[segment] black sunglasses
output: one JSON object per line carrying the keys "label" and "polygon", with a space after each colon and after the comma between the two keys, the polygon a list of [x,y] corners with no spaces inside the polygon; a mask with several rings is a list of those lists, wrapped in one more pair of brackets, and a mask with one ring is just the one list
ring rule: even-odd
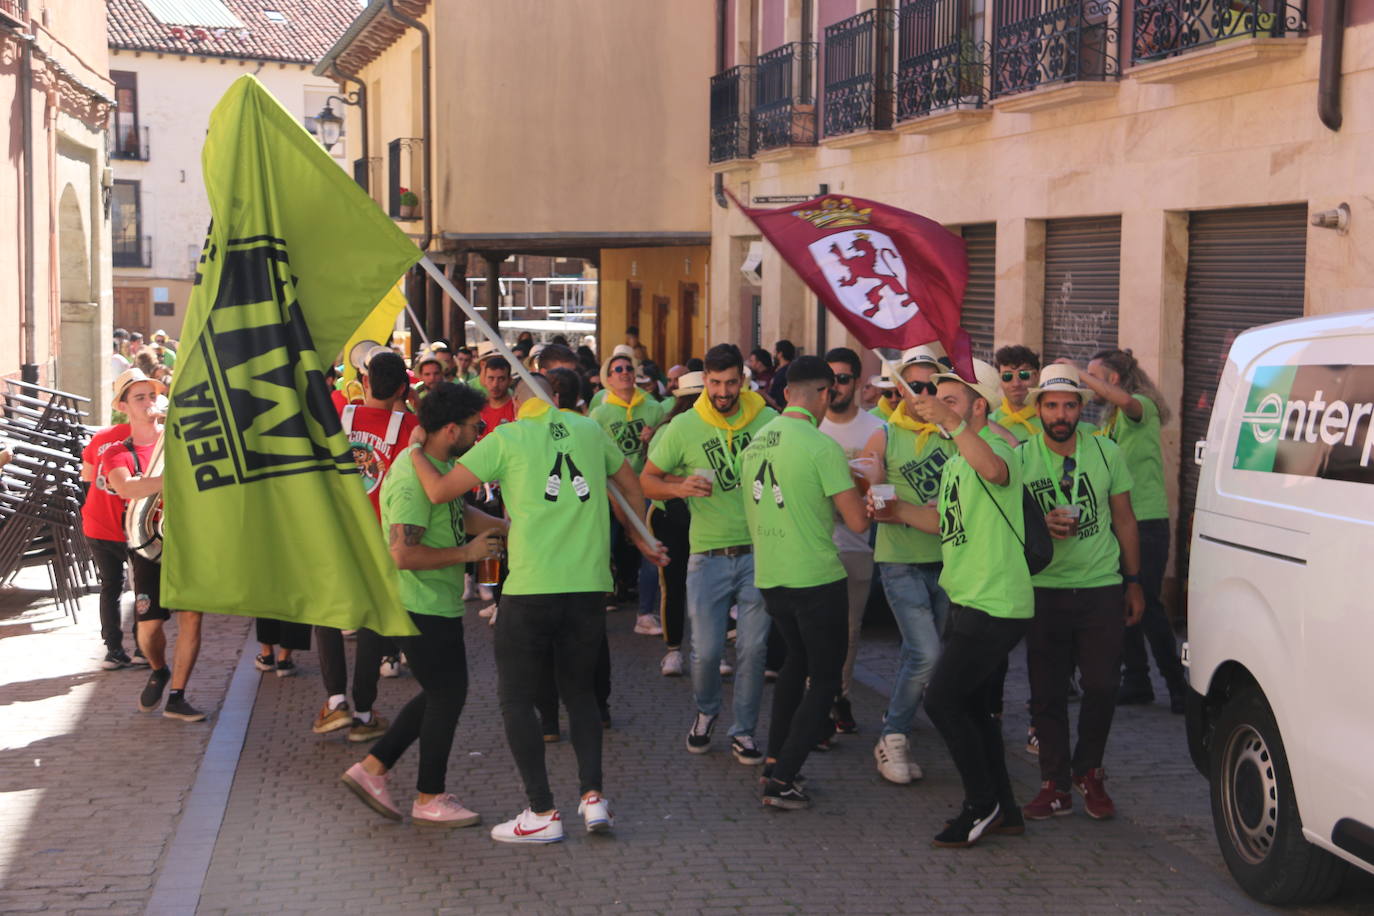
{"label": "black sunglasses", "polygon": [[907,383],[915,395],[927,394],[932,396],[936,395],[938,389],[936,383],[929,381],[924,382],[909,382]]}
{"label": "black sunglasses", "polygon": [[634,371],[632,366],[628,366],[623,364],[621,364],[611,367],[611,372],[616,374],[623,373],[630,373]]}
{"label": "black sunglasses", "polygon": [[1004,382],[1011,382],[1014,378],[1018,378],[1022,381],[1029,381],[1033,375],[1033,370],[1022,370],[1014,371],[1003,371],[1001,374],[1001,380]]}
{"label": "black sunglasses", "polygon": [[853,374],[841,373],[836,373],[834,376],[834,384],[843,385],[849,384],[854,381],[855,376]]}
{"label": "black sunglasses", "polygon": [[1063,460],[1063,470],[1059,485],[1062,492],[1069,498],[1073,498],[1072,490],[1073,480],[1072,476],[1076,468],[1076,462],[1072,456],[1066,456]]}
{"label": "black sunglasses", "polygon": [[899,396],[900,392],[895,389],[883,389],[880,395],[885,398],[893,399]]}

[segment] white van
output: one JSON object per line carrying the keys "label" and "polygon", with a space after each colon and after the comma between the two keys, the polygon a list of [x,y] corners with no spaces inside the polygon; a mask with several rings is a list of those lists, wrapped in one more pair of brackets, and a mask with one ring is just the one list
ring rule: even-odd
{"label": "white van", "polygon": [[1189,639],[1183,654],[1189,674],[1188,737],[1194,762],[1210,783],[1214,825],[1223,854],[1236,881],[1251,895],[1267,903],[1315,902],[1338,891],[1349,862],[1374,873],[1374,310],[1295,320],[1249,330],[1234,341],[1216,397],[1207,439],[1196,448],[1201,469],[1193,527],[1189,580]]}

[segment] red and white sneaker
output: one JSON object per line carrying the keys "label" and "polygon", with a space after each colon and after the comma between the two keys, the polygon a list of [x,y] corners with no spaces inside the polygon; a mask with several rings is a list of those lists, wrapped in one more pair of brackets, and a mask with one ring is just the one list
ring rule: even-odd
{"label": "red and white sneaker", "polygon": [[1089,816],[1095,819],[1111,819],[1115,814],[1115,804],[1105,791],[1105,770],[1099,767],[1088,771],[1075,779],[1073,784],[1084,797],[1084,809]]}
{"label": "red and white sneaker", "polygon": [[579,805],[578,810],[579,816],[584,817],[587,833],[604,833],[610,831],[614,823],[614,818],[606,799],[598,793],[591,793],[584,798]]}
{"label": "red and white sneaker", "polygon": [[449,827],[467,827],[479,824],[481,819],[479,814],[468,809],[451,794],[445,793],[437,796],[429,802],[422,804],[417,800],[413,803],[411,815],[413,823]]}
{"label": "red and white sneaker", "polygon": [[498,842],[517,844],[545,844],[563,841],[564,833],[560,815],[556,810],[548,815],[538,815],[527,808],[514,819],[494,826],[491,831],[491,838]]}
{"label": "red and white sneaker", "polygon": [[373,810],[387,818],[398,821],[402,820],[402,815],[390,797],[386,775],[377,776],[367,772],[360,763],[354,763],[341,777],[341,781]]}
{"label": "red and white sneaker", "polygon": [[1022,808],[1024,817],[1033,820],[1043,820],[1072,814],[1072,796],[1067,792],[1058,790],[1053,781],[1049,780],[1042,783],[1041,789],[1034,799]]}

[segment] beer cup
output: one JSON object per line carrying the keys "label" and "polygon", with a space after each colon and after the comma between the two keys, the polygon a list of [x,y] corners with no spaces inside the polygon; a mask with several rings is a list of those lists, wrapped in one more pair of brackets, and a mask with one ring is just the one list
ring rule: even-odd
{"label": "beer cup", "polygon": [[691,475],[705,478],[711,487],[711,492],[714,493],[714,485],[716,476],[716,472],[714,468],[694,468]]}
{"label": "beer cup", "polygon": [[478,585],[488,587],[494,587],[500,584],[502,555],[498,554],[481,558],[477,562],[476,576]]}
{"label": "beer cup", "polygon": [[1082,507],[1075,504],[1066,504],[1055,507],[1060,511],[1067,516],[1068,524],[1068,532],[1067,537],[1072,538],[1077,536],[1079,529],[1079,522]]}
{"label": "beer cup", "polygon": [[873,484],[870,489],[875,520],[882,522],[896,521],[895,508],[896,498],[895,485],[891,484]]}

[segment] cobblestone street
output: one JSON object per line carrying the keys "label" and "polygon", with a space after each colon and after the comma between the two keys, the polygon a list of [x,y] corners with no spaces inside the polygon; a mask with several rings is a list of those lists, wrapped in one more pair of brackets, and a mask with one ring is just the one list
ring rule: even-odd
{"label": "cobblestone street", "polygon": [[[454,747],[447,788],[484,817],[483,827],[445,832],[389,822],[368,811],[338,783],[339,773],[362,753],[341,736],[314,736],[308,727],[323,697],[314,653],[299,654],[300,676],[284,680],[252,670],[250,620],[220,617],[207,619],[205,647],[187,695],[213,714],[207,724],[185,724],[136,712],[139,671],[99,672],[93,595],[76,627],[23,589],[7,596],[0,624],[0,912],[332,913],[611,912],[733,913],[846,912],[1242,913],[1263,911],[1229,881],[1212,836],[1205,784],[1187,760],[1181,721],[1161,705],[1119,710],[1107,763],[1121,817],[1100,823],[1081,815],[1031,825],[1024,837],[996,837],[969,851],[934,850],[928,841],[961,798],[956,778],[939,738],[923,718],[913,742],[927,778],[908,787],[889,785],[877,775],[870,752],[896,658],[895,631],[870,627],[860,657],[862,683],[854,699],[862,734],[841,739],[838,751],[813,755],[806,766],[817,804],[808,812],[777,813],[758,806],[754,770],[738,765],[726,751],[723,722],[710,755],[690,757],[682,746],[691,711],[688,682],[658,676],[659,640],[631,635],[632,612],[609,615],[614,663],[613,728],[606,736],[606,788],[618,818],[611,837],[585,836],[575,812],[576,784],[572,750],[566,740],[547,749],[554,790],[567,819],[568,841],[549,848],[502,847],[486,831],[524,806],[523,796],[499,725],[490,629],[474,612],[466,621],[472,687]],[[1028,799],[1039,777],[1021,738],[1025,732],[1023,652],[1018,649],[1008,682],[1006,731],[1018,793]],[[390,717],[415,690],[413,677],[382,681],[378,710]],[[1368,882],[1361,880],[1332,905],[1311,912],[1369,912],[1374,906]],[[392,788],[399,802],[408,799],[417,764],[414,749],[398,765]]]}

